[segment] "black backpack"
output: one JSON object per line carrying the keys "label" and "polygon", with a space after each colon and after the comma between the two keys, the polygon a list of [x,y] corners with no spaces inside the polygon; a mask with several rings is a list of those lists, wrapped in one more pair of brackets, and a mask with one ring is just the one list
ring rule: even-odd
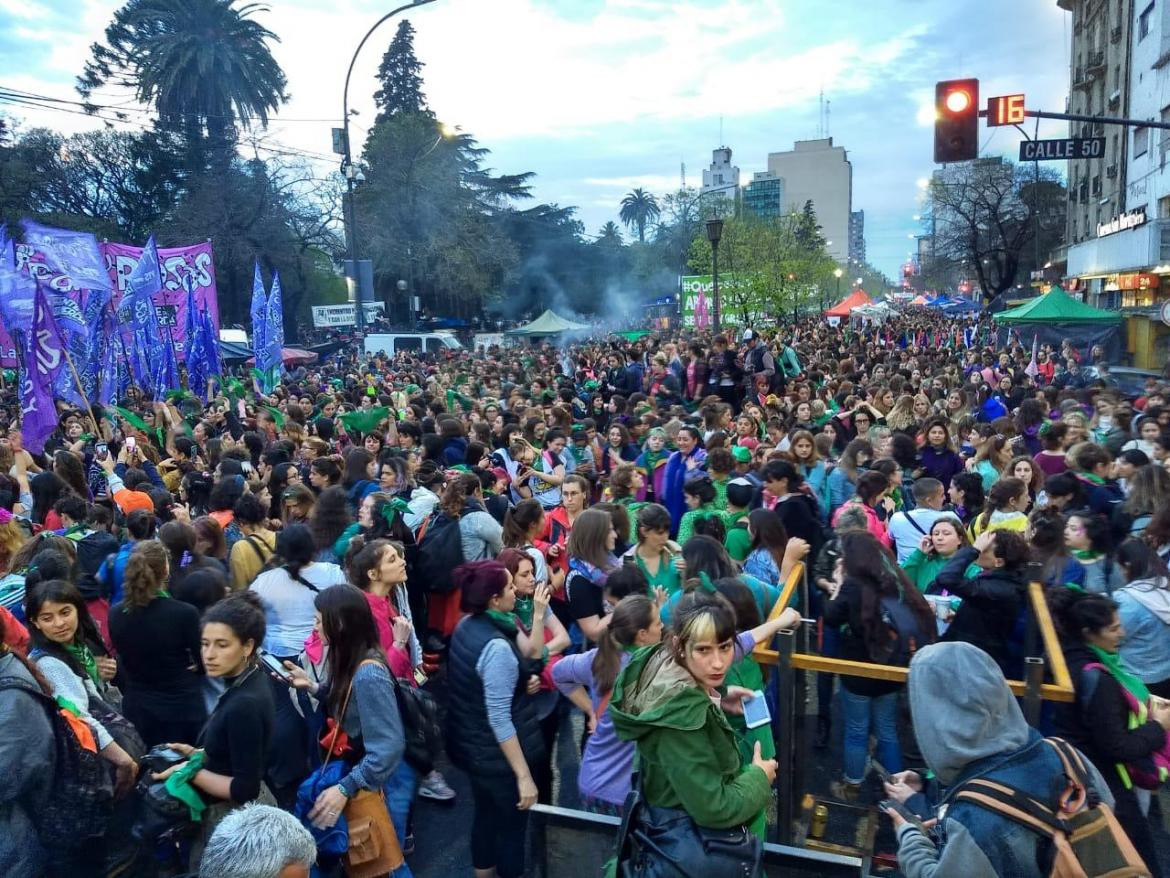
{"label": "black backpack", "polygon": [[880,599],[881,621],[886,631],[886,642],[872,657],[876,663],[907,667],[920,644],[928,644],[933,641],[929,637],[923,637],[917,618],[907,605],[900,598],[884,596]]}
{"label": "black backpack", "polygon": [[404,759],[424,777],[432,771],[442,746],[442,730],[439,720],[437,704],[430,693],[412,686],[406,681],[394,679],[396,699],[403,723],[405,740]]}
{"label": "black backpack", "polygon": [[93,838],[104,834],[112,812],[113,792],[111,777],[100,755],[83,747],[75,733],[62,715],[57,703],[34,685],[9,677],[0,681],[0,689],[17,689],[27,693],[44,707],[53,732],[55,773],[45,804],[31,816],[51,855],[53,847],[77,849]]}
{"label": "black backpack", "polygon": [[464,561],[459,521],[439,512],[428,518],[420,529],[418,539],[419,549],[416,573],[428,591],[439,594],[448,594],[456,588],[451,574],[453,569]]}

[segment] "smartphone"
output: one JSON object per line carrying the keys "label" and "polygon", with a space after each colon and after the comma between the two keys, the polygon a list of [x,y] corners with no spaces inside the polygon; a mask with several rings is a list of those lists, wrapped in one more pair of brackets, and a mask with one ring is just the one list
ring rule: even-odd
{"label": "smartphone", "polygon": [[133,452],[136,448],[136,441],[135,437],[131,436],[126,438],[125,443],[125,447],[128,452]]}
{"label": "smartphone", "polygon": [[286,684],[291,686],[293,682],[293,678],[280,660],[266,651],[259,652],[259,658],[266,671],[275,678]]}
{"label": "smartphone", "polygon": [[425,671],[420,668],[414,668],[414,677],[416,684],[420,687],[424,685],[427,682],[429,678]]}
{"label": "smartphone", "polygon": [[108,459],[109,453],[108,445],[103,442],[95,444],[95,457],[99,462]]}
{"label": "smartphone", "polygon": [[771,723],[771,716],[764,694],[761,690],[756,690],[750,699],[744,698],[743,705],[745,722],[747,729],[754,729]]}
{"label": "smartphone", "polygon": [[894,799],[885,799],[879,803],[879,808],[884,811],[894,811],[906,821],[917,828],[924,834],[928,834],[928,831],[920,817],[912,812],[902,803]]}

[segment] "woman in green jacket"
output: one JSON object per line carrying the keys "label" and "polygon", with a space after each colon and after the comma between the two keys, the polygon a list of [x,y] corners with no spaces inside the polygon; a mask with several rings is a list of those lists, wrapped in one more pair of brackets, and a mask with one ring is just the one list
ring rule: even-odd
{"label": "woman in green jacket", "polygon": [[[617,677],[608,711],[620,739],[636,741],[637,764],[646,801],[651,806],[683,810],[700,826],[721,829],[747,825],[762,838],[766,813],[778,764],[762,757],[757,743],[750,764],[744,762],[725,712],[742,713],[745,690],[734,686],[724,691],[726,678],[733,664],[755,646],[755,630],[737,636],[735,614],[728,602],[702,591],[687,595],[675,609],[673,630],[663,643],[640,649]],[[769,626],[773,634],[781,626],[799,624],[799,613],[788,610]]]}
{"label": "woman in green jacket", "polygon": [[[966,529],[962,527],[957,518],[953,518],[948,515],[935,521],[928,534],[924,535],[919,546],[900,565],[909,579],[921,593],[925,593],[938,574],[946,565],[959,549],[970,545]],[[977,575],[980,571],[976,564],[968,569],[967,576]]]}

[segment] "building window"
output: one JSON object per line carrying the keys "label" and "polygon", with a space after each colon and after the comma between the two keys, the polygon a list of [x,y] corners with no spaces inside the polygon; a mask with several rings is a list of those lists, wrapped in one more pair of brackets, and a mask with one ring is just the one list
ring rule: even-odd
{"label": "building window", "polygon": [[1144,155],[1148,152],[1149,142],[1149,129],[1146,127],[1134,128],[1133,135],[1133,152],[1135,158]]}
{"label": "building window", "polygon": [[1139,33],[1138,37],[1139,42],[1149,35],[1154,11],[1155,3],[1151,2],[1139,15],[1138,28]]}
{"label": "building window", "polygon": [[[1160,163],[1164,165],[1166,161],[1167,152],[1170,151],[1170,130],[1166,129],[1159,130],[1160,140]],[[1170,123],[1170,104],[1161,110],[1160,118],[1163,123]]]}

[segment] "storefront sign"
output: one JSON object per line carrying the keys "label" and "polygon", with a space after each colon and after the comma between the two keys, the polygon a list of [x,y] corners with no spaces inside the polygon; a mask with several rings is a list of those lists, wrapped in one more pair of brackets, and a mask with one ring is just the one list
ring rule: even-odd
{"label": "storefront sign", "polygon": [[1118,276],[1118,288],[1121,290],[1148,290],[1158,288],[1160,278],[1155,274],[1137,273],[1133,274],[1122,274]]}
{"label": "storefront sign", "polygon": [[[313,326],[319,328],[354,326],[355,311],[354,304],[346,304],[327,306],[312,306]],[[367,324],[384,316],[384,305],[380,303],[365,302],[364,309]]]}
{"label": "storefront sign", "polygon": [[1108,222],[1097,224],[1097,237],[1105,237],[1123,231],[1129,230],[1145,224],[1147,219],[1144,206],[1122,214]]}

